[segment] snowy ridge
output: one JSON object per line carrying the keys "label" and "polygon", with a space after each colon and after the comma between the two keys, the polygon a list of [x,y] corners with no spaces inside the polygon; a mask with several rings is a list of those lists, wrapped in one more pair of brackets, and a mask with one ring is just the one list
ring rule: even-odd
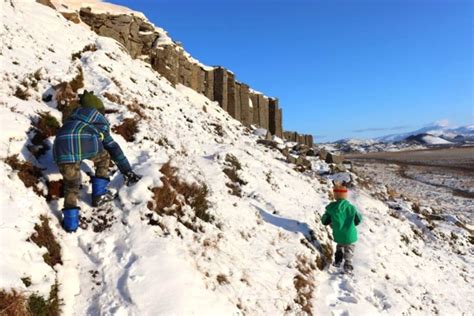
{"label": "snowy ridge", "polygon": [[457,127],[450,127],[447,121],[440,121],[411,132],[398,134],[393,134],[375,138],[376,141],[383,142],[390,142],[403,141],[408,137],[423,134],[429,134],[433,136],[442,137],[448,139],[452,139],[459,135],[463,136],[474,137],[474,126],[472,125]]}
{"label": "snowy ridge", "polygon": [[[351,198],[366,218],[360,232],[361,238],[355,262],[355,278],[353,283],[316,267],[316,262],[324,257],[318,247],[330,242],[329,230],[320,224],[319,217],[328,201],[329,181],[314,172],[301,174],[284,161],[281,153],[256,144],[258,138],[222,110],[217,104],[183,86],[174,87],[142,61],[131,59],[114,40],[99,37],[82,26],[71,23],[52,10],[33,1],[2,1],[1,56],[0,108],[2,131],[0,141],[0,183],[1,187],[0,239],[3,258],[0,264],[0,289],[12,289],[47,296],[51,285],[58,280],[63,315],[293,315],[368,312],[372,314],[420,314],[438,311],[443,314],[466,314],[473,305],[469,285],[472,280],[472,252],[464,257],[443,248],[448,244],[432,234],[426,238],[416,237],[413,228],[424,229],[425,222],[417,219],[407,203],[402,203],[399,221],[388,215],[388,206],[358,189]],[[81,192],[82,215],[90,220],[104,214],[111,225],[96,233],[91,224],[73,234],[65,234],[59,224],[62,199],[48,203],[20,181],[18,173],[3,161],[8,156],[19,154],[21,158],[43,168],[44,176],[51,179],[59,177],[49,150],[37,159],[29,152],[31,120],[37,119],[38,112],[47,111],[60,120],[61,114],[54,101],[41,101],[54,84],[74,79],[79,65],[83,70],[84,88],[103,96],[106,92],[140,104],[146,118],[140,118],[139,130],[134,141],[128,142],[119,135],[113,134],[137,172],[145,177],[133,187],[124,187],[122,177],[116,171],[112,177],[112,188],[118,191],[120,197],[106,210],[93,212],[90,206],[90,191],[87,180],[91,165],[83,163],[82,172],[84,187]],[[163,186],[161,167],[169,161],[178,168],[178,177],[189,183],[205,183],[209,189],[210,213],[216,220],[207,222],[197,219],[200,229],[194,231],[172,216],[151,214],[148,204],[153,195],[150,188]],[[50,268],[42,259],[45,249],[27,241],[41,215],[47,216],[61,247],[62,263]],[[247,183],[241,186],[242,197],[229,194],[229,179],[222,170],[230,165],[225,157],[229,154],[235,156],[242,166],[237,175]],[[106,116],[113,126],[137,115],[120,103],[102,97],[107,109],[114,111]],[[294,280],[302,275],[315,288],[298,288]],[[25,101],[15,96],[17,88],[26,86],[30,95]],[[312,157],[313,170],[329,170],[328,165]],[[83,52],[78,60],[70,57],[90,44],[95,44],[97,50]],[[462,229],[448,223],[442,229],[447,234],[454,229],[464,239]],[[33,86],[28,78],[39,69],[42,78]],[[399,240],[404,233],[414,241],[409,247]],[[194,211],[186,205],[184,218],[192,218]],[[32,284],[29,288],[20,280],[30,276]],[[424,270],[435,271],[437,278],[419,272]],[[150,225],[150,216],[161,225]],[[414,253],[413,249],[423,252],[423,258]],[[311,294],[306,303],[306,290]]]}
{"label": "snowy ridge", "polygon": [[131,14],[145,18],[143,13],[132,10],[126,7],[110,3],[99,0],[89,0],[85,1],[71,0],[51,0],[51,2],[58,10],[62,12],[67,11],[77,11],[85,7],[90,7],[94,12],[98,13],[121,14]]}

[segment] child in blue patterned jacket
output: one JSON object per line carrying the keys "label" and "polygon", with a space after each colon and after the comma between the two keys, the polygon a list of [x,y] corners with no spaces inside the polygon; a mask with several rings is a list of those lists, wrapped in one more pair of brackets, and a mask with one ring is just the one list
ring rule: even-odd
{"label": "child in blue patterned jacket", "polygon": [[124,177],[126,186],[135,183],[142,178],[133,172],[128,161],[120,147],[113,139],[110,134],[110,125],[104,115],[105,109],[102,101],[92,93],[85,91],[80,97],[80,106],[74,110],[57,133],[53,148],[53,155],[64,180],[64,196],[65,194],[62,225],[66,231],[71,232],[77,230],[79,223],[79,209],[77,202],[81,180],[80,175],[80,165],[82,160],[89,159],[93,161],[96,169],[95,176],[92,177],[92,206],[99,206],[113,199],[113,195],[106,189],[109,183],[108,171],[111,157],[116,164]]}

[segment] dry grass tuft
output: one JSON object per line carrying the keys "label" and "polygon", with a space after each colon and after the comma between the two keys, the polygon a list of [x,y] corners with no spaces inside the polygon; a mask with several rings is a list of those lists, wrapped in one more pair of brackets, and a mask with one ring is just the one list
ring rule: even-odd
{"label": "dry grass tuft", "polygon": [[138,101],[134,101],[130,103],[127,103],[126,105],[128,110],[138,115],[138,117],[142,119],[146,119],[147,117],[143,110],[144,107],[145,109],[145,105],[142,104],[137,102]]}
{"label": "dry grass tuft", "polygon": [[230,154],[226,154],[225,161],[229,163],[237,170],[242,170],[242,167],[239,160],[234,155]]}
{"label": "dry grass tuft", "polygon": [[42,175],[41,169],[35,166],[31,162],[25,161],[20,161],[17,154],[6,158],[5,161],[12,169],[18,171],[18,175],[20,179],[24,184],[28,188],[32,188],[36,194],[42,196],[43,192],[39,189],[38,184]]}
{"label": "dry grass tuft", "polygon": [[316,264],[319,270],[323,270],[325,267],[329,266],[332,262],[333,252],[333,248],[331,244],[331,242],[329,242],[325,244],[317,244],[316,247],[320,253],[316,261]]}
{"label": "dry grass tuft", "polygon": [[60,316],[61,312],[60,308],[63,302],[60,300],[58,295],[59,291],[59,285],[56,281],[52,286],[50,291],[49,298],[46,300],[41,296],[34,294],[30,295],[28,299],[28,309],[32,315],[37,316]]}
{"label": "dry grass tuft", "polygon": [[218,136],[223,137],[224,135],[224,131],[222,125],[215,123],[211,123],[210,125],[214,127],[215,132]]}
{"label": "dry grass tuft", "polygon": [[225,285],[230,284],[230,282],[228,278],[225,274],[221,274],[217,275],[216,279],[220,286],[221,285]]}
{"label": "dry grass tuft", "polygon": [[123,124],[113,127],[113,131],[118,134],[122,136],[127,142],[131,142],[135,140],[135,135],[138,131],[138,119],[136,118],[127,118],[121,123]]}
{"label": "dry grass tuft", "polygon": [[56,135],[57,130],[60,128],[60,124],[54,116],[53,116],[48,112],[42,112],[40,113],[39,114],[39,118],[35,126],[44,137],[47,138]]}
{"label": "dry grass tuft", "polygon": [[123,105],[124,103],[122,101],[120,96],[109,92],[104,92],[103,94],[105,98],[109,100],[110,102],[119,104]]}
{"label": "dry grass tuft", "polygon": [[59,180],[55,181],[47,181],[48,193],[46,198],[48,202],[54,200],[56,200],[62,197],[64,197],[63,190],[64,183],[63,180]]}
{"label": "dry grass tuft", "polygon": [[0,315],[5,316],[59,316],[61,312],[60,308],[62,303],[58,296],[59,288],[57,281],[52,285],[49,296],[50,297],[46,299],[34,293],[28,297],[24,293],[20,293],[15,290],[8,292],[4,290],[0,290]]}
{"label": "dry grass tuft", "polygon": [[87,45],[80,51],[75,53],[74,52],[71,56],[71,58],[74,62],[74,60],[79,59],[81,58],[83,53],[89,51],[93,52],[97,51],[97,48],[95,43],[92,43]]}
{"label": "dry grass tuft", "polygon": [[72,89],[76,94],[78,90],[84,87],[84,83],[83,70],[81,66],[80,65],[77,67],[78,73],[75,77],[74,77],[70,83],[70,85]]}
{"label": "dry grass tuft", "polygon": [[27,299],[23,294],[18,292],[14,290],[8,292],[4,290],[0,290],[0,315],[5,316],[27,316],[32,315],[28,309],[27,303]]}
{"label": "dry grass tuft", "polygon": [[247,182],[240,178],[237,171],[243,169],[238,159],[234,155],[226,154],[225,161],[230,165],[223,170],[224,174],[228,177],[231,182],[226,183],[226,186],[230,189],[229,193],[238,197],[242,197],[242,191],[241,186],[247,185]]}
{"label": "dry grass tuft", "polygon": [[48,250],[43,256],[45,262],[53,268],[56,264],[62,264],[61,255],[61,248],[54,235],[50,227],[48,218],[42,215],[40,216],[41,224],[35,224],[35,233],[32,234],[29,239],[33,242],[40,247],[44,247]]}
{"label": "dry grass tuft", "polygon": [[28,88],[23,88],[20,86],[18,86],[15,91],[14,94],[14,96],[22,100],[28,100],[31,95],[28,90]]}
{"label": "dry grass tuft", "polygon": [[312,310],[312,305],[311,300],[313,296],[314,291],[316,287],[313,272],[316,268],[313,263],[305,257],[300,254],[297,258],[297,269],[299,273],[294,277],[294,286],[297,292],[297,296],[294,301],[299,305],[300,305],[302,310],[308,315],[313,315]]}
{"label": "dry grass tuft", "polygon": [[[152,189],[154,196],[153,200],[148,203],[148,208],[160,215],[167,215],[176,217],[179,221],[188,228],[196,231],[201,228],[196,222],[197,217],[201,220],[209,223],[214,221],[214,217],[208,213],[210,205],[207,199],[208,193],[207,185],[194,183],[190,184],[179,179],[177,175],[177,169],[168,162],[159,170],[164,175],[161,179],[164,185],[160,187],[156,187]],[[194,210],[194,214],[184,214],[184,208],[186,204]],[[190,222],[184,217],[190,217]]]}
{"label": "dry grass tuft", "polygon": [[415,201],[412,205],[412,209],[415,213],[420,214],[421,212],[420,204],[416,202]]}

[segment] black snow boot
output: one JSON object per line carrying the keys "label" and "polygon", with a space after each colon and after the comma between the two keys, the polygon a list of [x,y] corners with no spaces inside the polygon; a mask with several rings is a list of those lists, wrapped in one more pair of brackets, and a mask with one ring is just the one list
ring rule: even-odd
{"label": "black snow boot", "polygon": [[344,272],[346,273],[350,273],[348,274],[352,273],[353,269],[354,269],[352,265],[353,264],[347,263],[345,263],[343,269],[344,267]]}
{"label": "black snow boot", "polygon": [[341,249],[337,249],[335,255],[335,260],[333,264],[335,267],[339,267],[342,262],[343,258],[343,251]]}

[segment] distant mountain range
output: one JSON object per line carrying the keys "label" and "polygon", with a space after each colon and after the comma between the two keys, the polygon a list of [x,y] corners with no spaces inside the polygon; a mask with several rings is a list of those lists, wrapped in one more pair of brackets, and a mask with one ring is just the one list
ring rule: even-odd
{"label": "distant mountain range", "polygon": [[443,123],[436,123],[408,133],[392,134],[376,138],[374,139],[379,142],[394,142],[403,141],[412,136],[418,136],[416,135],[426,134],[434,136],[449,141],[454,141],[456,138],[461,139],[474,139],[474,125],[463,126],[459,127],[449,127],[446,123],[442,122]]}
{"label": "distant mountain range", "polygon": [[413,149],[419,149],[436,146],[450,146],[457,145],[474,144],[474,125],[463,126],[459,127],[450,127],[445,123],[435,123],[411,132],[388,135],[371,139],[356,139],[352,138],[342,139],[329,144],[323,144],[323,147],[333,151],[346,153],[351,152],[367,152],[390,151],[395,151]]}

